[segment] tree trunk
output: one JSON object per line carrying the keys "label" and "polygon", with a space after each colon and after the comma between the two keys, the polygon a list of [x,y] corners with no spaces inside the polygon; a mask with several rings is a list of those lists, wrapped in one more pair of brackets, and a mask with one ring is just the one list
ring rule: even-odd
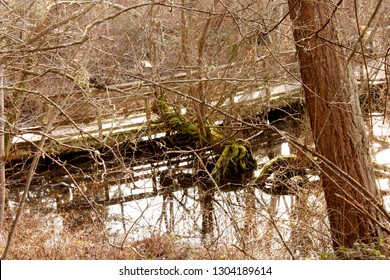
{"label": "tree trunk", "polygon": [[[310,1],[302,0],[289,0],[290,14],[293,25],[293,32],[300,65],[301,75],[304,86],[306,104],[317,152],[343,170],[364,187],[375,198],[382,203],[376,184],[372,161],[370,156],[368,139],[358,100],[357,88],[348,64],[347,59],[339,45],[336,28],[334,24],[334,3],[329,0]],[[333,169],[328,166],[324,165],[322,179],[334,248],[341,246],[351,248],[356,241],[369,244],[378,242],[384,236],[376,221],[383,222],[381,214],[377,211],[372,202],[354,188]]]}

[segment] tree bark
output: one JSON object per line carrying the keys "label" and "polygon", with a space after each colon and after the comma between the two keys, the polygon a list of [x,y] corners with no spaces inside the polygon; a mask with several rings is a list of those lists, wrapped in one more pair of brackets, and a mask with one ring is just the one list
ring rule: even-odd
{"label": "tree bark", "polygon": [[[382,203],[376,184],[373,166],[370,155],[368,139],[358,100],[357,86],[353,79],[346,57],[339,45],[335,23],[334,3],[329,0],[310,1],[302,0],[288,0],[290,9],[293,28],[293,33],[300,64],[301,77],[303,82],[307,109],[317,152],[321,154],[347,173],[377,199],[378,203]],[[333,168],[323,165],[322,179],[334,248],[342,246],[349,248],[356,242],[360,242],[368,244],[376,243],[385,236],[377,222],[383,223],[382,215],[376,209],[371,201],[337,173]]]}

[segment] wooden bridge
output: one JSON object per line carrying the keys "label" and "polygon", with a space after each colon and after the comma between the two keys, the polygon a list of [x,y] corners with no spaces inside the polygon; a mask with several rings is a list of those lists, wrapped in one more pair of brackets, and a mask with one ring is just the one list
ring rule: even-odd
{"label": "wooden bridge", "polygon": [[[154,94],[148,89],[156,84],[145,81],[136,81],[117,85],[108,85],[103,89],[91,88],[92,95],[103,90],[104,94],[118,92],[122,95],[133,96],[127,102],[131,108],[134,104],[138,104],[139,108],[134,112],[108,116],[99,116],[87,123],[77,123],[73,120],[70,124],[58,125],[45,135],[47,139],[42,152],[47,155],[59,155],[83,151],[92,151],[114,146],[124,141],[137,142],[162,136],[167,131],[167,127],[151,109],[151,100]],[[205,105],[216,111],[224,118],[224,110],[228,107],[230,112],[235,112],[248,117],[266,112],[270,112],[303,103],[303,94],[302,87],[299,81],[294,81],[259,88],[255,91],[247,92],[236,92],[221,101],[221,97],[215,98]],[[20,129],[21,133],[13,137],[12,148],[9,154],[9,160],[19,160],[31,157],[43,135],[44,127],[30,127]],[[355,67],[355,76],[363,88],[368,84],[379,86],[384,86],[387,82],[384,62],[370,61],[366,67],[362,66]],[[178,73],[174,78],[178,80],[185,78],[186,73]],[[188,98],[197,99],[190,96],[185,97]]]}

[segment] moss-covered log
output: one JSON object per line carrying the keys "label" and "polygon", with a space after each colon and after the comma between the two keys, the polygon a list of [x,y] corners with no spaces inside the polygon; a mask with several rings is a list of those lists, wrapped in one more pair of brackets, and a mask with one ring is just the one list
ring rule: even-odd
{"label": "moss-covered log", "polygon": [[192,138],[201,140],[208,144],[212,145],[218,143],[223,139],[223,135],[216,130],[210,126],[209,122],[206,118],[205,123],[207,125],[206,130],[206,135],[205,139],[201,136],[201,132],[199,126],[196,122],[187,120],[184,115],[180,111],[180,109],[168,105],[166,100],[163,95],[157,95],[157,107],[159,108],[161,117],[170,128],[178,132],[183,133],[188,135]]}
{"label": "moss-covered log", "polygon": [[[245,183],[245,179],[252,177],[253,173],[257,166],[257,163],[252,154],[249,143],[241,139],[222,145],[217,145],[212,147],[217,155],[220,153],[217,161],[212,166],[211,174],[214,180],[219,184],[223,184],[227,182]],[[170,128],[178,132],[186,134],[193,138],[198,139],[207,145],[214,145],[220,143],[225,137],[215,129],[211,127],[207,119],[203,122],[206,124],[206,140],[201,136],[201,132],[199,126],[196,122],[188,121],[178,108],[168,105],[164,95],[157,95],[157,106],[159,109],[161,117]]]}
{"label": "moss-covered log", "polygon": [[265,180],[274,173],[275,169],[280,167],[288,165],[294,162],[295,161],[297,156],[293,154],[289,154],[291,155],[279,155],[269,161],[265,164],[264,165],[260,172],[258,180],[264,181]]}
{"label": "moss-covered log", "polygon": [[[222,146],[217,144],[218,148],[213,147],[215,153],[219,155],[217,160],[209,170],[216,183],[228,191],[242,188],[248,184],[248,179],[253,178],[253,173],[257,166],[257,160],[253,157],[250,145],[247,141],[239,139],[225,144]],[[289,195],[296,194],[298,184],[294,184],[294,188],[291,187],[291,178],[297,176],[306,179],[307,163],[300,163],[296,155],[280,155],[267,162],[263,167],[254,185],[266,193],[273,195]],[[208,125],[206,133],[206,139],[202,139],[199,126],[196,122],[188,121],[178,108],[168,105],[166,99],[162,94],[157,97],[157,104],[162,118],[171,129],[188,135],[194,139],[205,140],[206,144],[213,145],[221,142],[225,138],[220,133]],[[269,179],[270,175],[274,175],[272,180]],[[207,119],[204,123],[208,124]]]}
{"label": "moss-covered log", "polygon": [[[304,164],[299,163],[296,155],[291,154],[289,155],[280,155],[272,159],[263,166],[257,179],[256,178],[255,186],[260,189],[264,192],[270,195],[296,195],[300,188],[305,188],[305,184],[302,183],[308,183],[307,176],[312,174],[313,168]],[[298,177],[302,178],[301,183],[297,182],[293,183],[291,179],[294,177]],[[268,178],[273,175],[272,179]],[[318,159],[314,158],[313,160],[315,161]]]}
{"label": "moss-covered log", "polygon": [[257,163],[252,154],[252,152],[248,143],[240,139],[236,141],[228,144],[224,148],[223,152],[219,157],[211,173],[215,181],[218,183],[223,179],[229,181],[229,179],[244,182],[245,179],[251,177],[253,173],[257,166]]}

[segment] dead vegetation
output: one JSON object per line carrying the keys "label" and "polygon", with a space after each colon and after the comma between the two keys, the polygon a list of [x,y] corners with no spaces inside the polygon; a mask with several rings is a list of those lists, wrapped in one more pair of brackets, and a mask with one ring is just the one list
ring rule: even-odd
{"label": "dead vegetation", "polygon": [[[289,100],[280,98],[271,103],[270,90],[280,91],[301,81],[287,2],[279,1],[175,1],[86,1],[12,0],[0,2],[0,62],[1,94],[4,98],[4,113],[0,117],[2,138],[5,142],[0,157],[5,177],[0,184],[4,190],[5,219],[0,230],[2,253],[9,244],[8,259],[335,259],[327,211],[321,184],[319,167],[302,97],[293,96]],[[388,59],[389,48],[388,7],[375,11],[376,0],[360,1],[356,8],[350,0],[343,2],[336,14],[341,17],[342,45],[353,67],[359,64],[360,100],[369,131],[373,132],[371,117],[374,111],[381,112],[384,121],[388,121],[389,64]],[[81,147],[75,148],[65,141],[52,141],[50,132],[62,125],[68,125],[79,135],[86,136],[82,128],[92,122],[100,129],[95,138],[102,148],[96,149],[83,137]],[[112,129],[104,120],[130,119],[134,117],[145,117],[142,129],[114,139],[105,138],[102,131]],[[11,160],[16,148],[15,137],[21,133],[43,135],[42,144],[29,139],[25,141],[35,147],[30,156],[17,162]],[[263,168],[281,153],[280,144],[288,142],[297,162],[290,162],[261,174]],[[344,248],[345,258],[384,258],[370,245],[354,244],[353,248]],[[164,117],[158,98],[164,96],[166,135],[161,138],[152,117]],[[388,135],[373,136],[373,153],[388,150]],[[53,148],[73,148],[70,154],[42,153],[43,142],[50,142]],[[389,171],[386,164],[376,164],[376,176],[388,185]],[[371,86],[367,71],[373,62],[371,71],[380,79],[380,85]],[[262,96],[254,101],[244,99],[256,94]],[[344,182],[352,179],[338,170]],[[261,181],[251,173],[260,172]],[[230,147],[224,150],[222,146],[229,143]],[[380,225],[388,229],[388,222]]]}

